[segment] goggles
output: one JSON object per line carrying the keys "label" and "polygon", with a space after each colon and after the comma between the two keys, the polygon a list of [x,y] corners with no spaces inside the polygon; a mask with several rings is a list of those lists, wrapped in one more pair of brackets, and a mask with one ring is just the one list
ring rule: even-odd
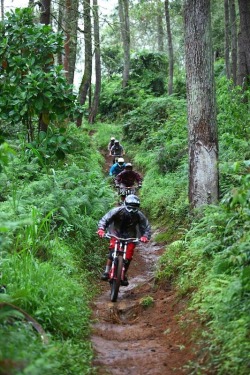
{"label": "goggles", "polygon": [[129,213],[130,212],[136,213],[138,211],[138,207],[130,206],[131,205],[126,205],[126,209]]}

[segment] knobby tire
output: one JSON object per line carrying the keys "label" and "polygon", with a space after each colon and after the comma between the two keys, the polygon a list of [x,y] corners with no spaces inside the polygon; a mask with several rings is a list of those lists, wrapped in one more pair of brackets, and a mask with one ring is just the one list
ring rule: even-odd
{"label": "knobby tire", "polygon": [[113,275],[117,277],[112,280],[111,289],[111,300],[112,302],[116,302],[118,295],[121,282],[121,278],[123,263],[123,258],[120,254],[118,257],[116,269],[116,275]]}

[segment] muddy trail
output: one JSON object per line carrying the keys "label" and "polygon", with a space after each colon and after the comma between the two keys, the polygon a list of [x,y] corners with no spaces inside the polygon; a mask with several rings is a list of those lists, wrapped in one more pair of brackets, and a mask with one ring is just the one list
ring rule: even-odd
{"label": "muddy trail", "polygon": [[186,301],[177,297],[176,293],[170,284],[157,284],[154,277],[154,273],[159,256],[165,251],[165,247],[154,242],[154,236],[148,244],[141,244],[137,246],[128,272],[129,286],[121,286],[117,302],[110,302],[110,288],[109,283],[100,281],[101,292],[94,302],[92,308],[93,314],[92,335],[91,339],[95,354],[93,362],[93,367],[97,375],[181,375],[190,373],[188,362],[196,357],[192,336],[195,330],[192,322],[183,313],[186,305]]}

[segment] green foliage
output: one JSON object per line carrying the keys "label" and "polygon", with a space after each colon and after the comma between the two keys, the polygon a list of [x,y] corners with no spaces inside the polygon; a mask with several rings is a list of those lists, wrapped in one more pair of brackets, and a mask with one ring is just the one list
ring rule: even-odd
{"label": "green foliage", "polygon": [[73,115],[77,108],[76,101],[76,97],[72,92],[72,88],[68,85],[61,66],[55,66],[53,55],[61,51],[63,43],[63,38],[61,34],[57,34],[53,32],[50,26],[34,23],[34,16],[31,8],[23,8],[7,14],[8,18],[0,23],[0,32],[2,36],[0,44],[0,59],[2,66],[0,89],[2,94],[0,98],[0,115],[3,120],[13,125],[18,122],[22,122],[24,126],[28,128],[31,138],[33,135],[33,124],[39,117],[42,113],[46,123],[52,120],[62,120]]}

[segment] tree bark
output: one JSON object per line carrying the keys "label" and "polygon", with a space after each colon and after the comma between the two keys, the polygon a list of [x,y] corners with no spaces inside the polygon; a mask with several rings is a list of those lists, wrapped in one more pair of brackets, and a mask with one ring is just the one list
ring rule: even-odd
{"label": "tree bark", "polygon": [[66,0],[65,14],[64,19],[64,26],[66,38],[64,46],[65,53],[64,62],[64,68],[66,72],[66,77],[69,83],[73,84],[74,80],[75,66],[76,62],[77,44],[77,37],[78,15],[78,0]]}
{"label": "tree bark", "polygon": [[41,24],[49,25],[50,24],[51,12],[51,0],[41,0],[40,2],[41,6],[40,21]]}
{"label": "tree bark", "polygon": [[4,0],[1,0],[1,19],[3,22],[4,18]]}
{"label": "tree bark", "polygon": [[246,88],[249,82],[250,68],[250,2],[247,0],[238,0],[239,7],[240,23],[240,31],[238,37],[238,45],[239,49],[238,62],[238,76],[237,83],[245,88]]}
{"label": "tree bark", "polygon": [[159,52],[163,52],[164,50],[164,36],[163,23],[163,19],[161,6],[161,2],[158,2],[157,5],[157,32],[158,46],[158,50]]}
{"label": "tree bark", "polygon": [[[84,4],[84,10],[83,8],[84,14],[84,36],[85,54],[84,52],[85,58],[85,64],[83,77],[80,85],[79,92],[79,101],[82,106],[85,104],[87,96],[88,93],[91,85],[92,69],[92,46],[91,29],[90,0],[85,0],[83,4]],[[82,122],[83,115],[82,114],[78,117],[77,122],[77,126],[80,127]]]}
{"label": "tree bark", "polygon": [[229,2],[228,0],[224,0],[224,8],[225,24],[225,28],[224,32],[225,36],[225,48],[224,53],[225,57],[226,73],[227,78],[230,79],[231,77],[231,72],[230,65],[231,67],[230,60],[230,50],[231,52],[230,43],[230,36],[229,17]]}
{"label": "tree bark", "polygon": [[186,66],[188,113],[189,139],[189,201],[192,208],[195,208],[205,204],[217,203],[218,198],[218,168],[217,164],[218,158],[218,144],[216,118],[212,48],[211,37],[211,23],[210,0],[186,0],[184,9]]}
{"label": "tree bark", "polygon": [[[48,25],[50,24],[51,12],[51,0],[41,0],[41,6],[40,23],[43,24]],[[43,132],[47,132],[49,123],[49,113],[45,112],[42,112],[39,117],[38,128],[38,132],[43,131]]]}
{"label": "tree bark", "polygon": [[101,68],[100,47],[99,22],[98,6],[98,2],[97,0],[93,0],[93,10],[94,30],[94,34],[95,56],[95,73],[96,79],[95,86],[95,90],[93,102],[90,113],[89,120],[90,123],[94,123],[95,121],[96,116],[98,112],[100,98],[101,86]]}
{"label": "tree bark", "polygon": [[122,41],[123,46],[124,58],[123,78],[122,87],[124,88],[127,86],[129,78],[130,64],[130,30],[129,11],[129,7],[128,0],[119,0],[119,13],[120,25]]}
{"label": "tree bark", "polygon": [[237,30],[236,15],[235,4],[235,0],[229,0],[230,23],[231,25],[231,52],[232,56],[231,58],[232,62],[231,69],[234,85],[236,85],[237,79]]}
{"label": "tree bark", "polygon": [[173,46],[172,40],[172,36],[170,20],[169,7],[169,1],[167,0],[165,0],[165,14],[167,30],[168,44],[169,65],[169,74],[168,89],[168,93],[170,96],[173,92],[173,83],[174,65]]}

